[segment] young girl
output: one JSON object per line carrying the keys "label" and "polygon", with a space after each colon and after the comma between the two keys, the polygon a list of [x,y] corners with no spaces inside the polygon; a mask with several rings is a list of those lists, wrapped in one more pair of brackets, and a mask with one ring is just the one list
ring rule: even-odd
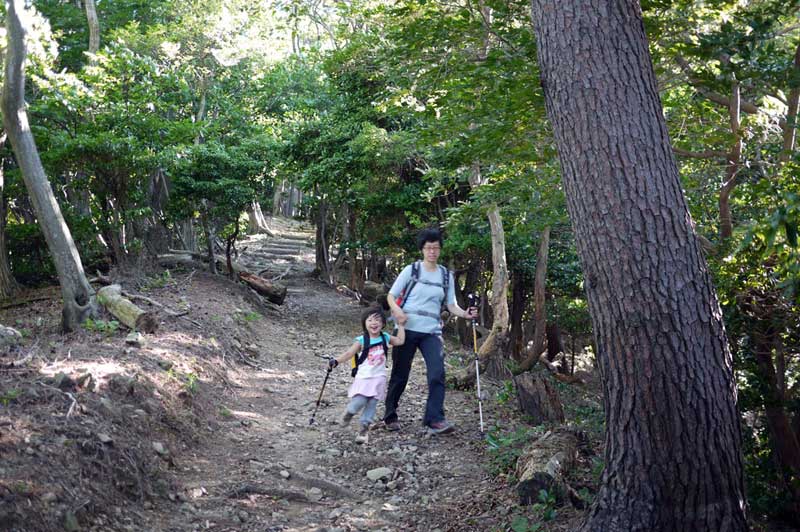
{"label": "young girl", "polygon": [[[368,443],[368,431],[375,415],[378,401],[385,399],[387,379],[386,360],[388,353],[388,345],[399,346],[405,342],[405,332],[403,324],[398,323],[397,335],[393,336],[381,331],[386,324],[386,317],[382,309],[375,307],[365,311],[361,319],[363,335],[359,336],[347,351],[338,357],[330,359],[329,364],[332,369],[356,356],[355,379],[348,391],[349,403],[343,416],[342,420],[346,425],[361,409],[360,428],[355,441],[360,444]],[[369,346],[364,347],[366,338]]]}

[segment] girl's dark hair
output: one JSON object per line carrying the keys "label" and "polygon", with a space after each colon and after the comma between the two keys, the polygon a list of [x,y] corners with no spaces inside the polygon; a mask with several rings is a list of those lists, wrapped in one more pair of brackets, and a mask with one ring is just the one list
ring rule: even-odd
{"label": "girl's dark hair", "polygon": [[417,236],[417,246],[420,251],[426,243],[431,242],[438,242],[443,247],[443,238],[440,230],[436,228],[429,228],[427,229],[421,230]]}
{"label": "girl's dark hair", "polygon": [[369,317],[373,315],[378,315],[382,321],[383,326],[386,326],[387,320],[386,316],[382,308],[378,307],[371,307],[364,311],[361,317],[361,322],[363,331],[367,332],[366,322]]}

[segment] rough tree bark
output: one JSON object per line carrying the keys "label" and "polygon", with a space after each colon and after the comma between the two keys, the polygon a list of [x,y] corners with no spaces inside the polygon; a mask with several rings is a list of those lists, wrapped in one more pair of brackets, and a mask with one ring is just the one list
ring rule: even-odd
{"label": "rough tree bark", "polygon": [[545,101],[558,148],[568,206],[575,233],[597,345],[597,357],[604,388],[606,420],[605,467],[596,500],[581,530],[611,532],[655,531],[720,532],[747,530],[740,434],[730,350],[725,335],[721,312],[684,198],[661,107],[638,2],[634,0],[589,1],[577,0],[532,0],[532,8]]}
{"label": "rough tree bark", "polygon": [[73,330],[86,318],[96,313],[95,294],[85,275],[80,257],[44,171],[30,128],[24,102],[24,64],[27,51],[25,41],[27,30],[21,19],[25,14],[25,0],[6,0],[7,26],[8,41],[2,102],[3,121],[41,228],[57,270],[63,296],[62,327],[65,331]]}
{"label": "rough tree bark", "polygon": [[520,364],[519,371],[527,371],[534,365],[545,348],[546,326],[545,292],[549,243],[550,227],[546,227],[542,234],[540,245],[537,255],[534,288],[534,332],[531,344],[527,351],[525,360]]}

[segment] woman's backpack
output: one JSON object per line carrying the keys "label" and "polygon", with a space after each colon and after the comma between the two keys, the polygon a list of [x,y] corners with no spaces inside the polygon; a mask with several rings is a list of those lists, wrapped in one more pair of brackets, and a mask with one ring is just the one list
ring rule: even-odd
{"label": "woman's backpack", "polygon": [[425,284],[430,284],[443,287],[443,292],[442,305],[444,305],[448,295],[450,277],[448,269],[441,265],[437,265],[442,275],[442,280],[441,284],[437,283],[431,283],[424,281],[420,281],[420,271],[421,261],[415,261],[412,265],[411,278],[401,292],[396,301],[399,307],[402,308],[407,301],[413,289],[417,283],[421,282]]}

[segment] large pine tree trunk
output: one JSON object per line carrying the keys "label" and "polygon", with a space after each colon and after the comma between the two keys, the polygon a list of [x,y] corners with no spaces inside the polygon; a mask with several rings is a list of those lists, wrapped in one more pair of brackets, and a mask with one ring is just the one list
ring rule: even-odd
{"label": "large pine tree trunk", "polygon": [[720,308],[689,215],[667,133],[638,1],[533,0],[532,7],[544,93],[559,152],[569,212],[573,223],[596,338],[598,363],[604,386],[606,420],[605,469],[594,506],[581,530],[585,531],[622,532],[645,531],[718,532],[747,530],[739,422],[730,352],[725,335]]}
{"label": "large pine tree trunk", "polygon": [[40,225],[57,270],[63,297],[62,326],[63,330],[73,330],[87,317],[96,313],[95,293],[85,276],[80,257],[44,171],[30,128],[24,102],[24,65],[26,54],[25,38],[27,30],[22,24],[21,17],[25,16],[25,0],[6,0],[8,42],[2,102],[3,121]]}

